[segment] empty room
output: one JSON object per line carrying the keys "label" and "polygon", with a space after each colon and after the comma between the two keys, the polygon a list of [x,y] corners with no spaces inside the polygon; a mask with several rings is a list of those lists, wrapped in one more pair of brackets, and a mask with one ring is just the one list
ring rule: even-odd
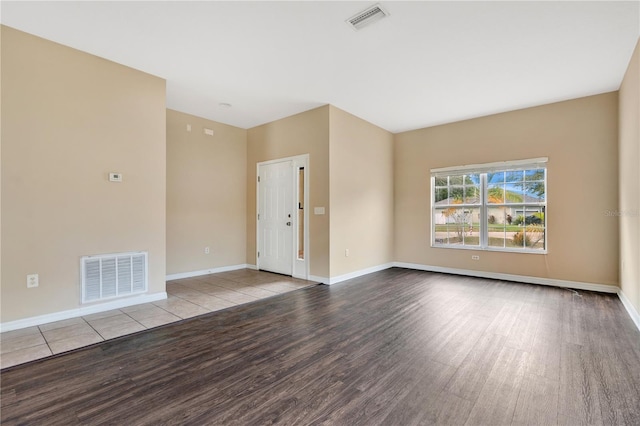
{"label": "empty room", "polygon": [[640,0],[628,1],[143,1],[1,1],[0,16],[0,420],[3,425],[97,425],[101,424],[282,425],[640,425]]}

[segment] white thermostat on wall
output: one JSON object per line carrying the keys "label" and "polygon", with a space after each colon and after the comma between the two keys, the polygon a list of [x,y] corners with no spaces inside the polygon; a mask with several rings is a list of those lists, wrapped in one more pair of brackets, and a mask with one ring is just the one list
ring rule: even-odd
{"label": "white thermostat on wall", "polygon": [[110,172],[112,173],[109,173],[109,181],[112,182],[122,182],[123,177],[121,173],[114,172]]}

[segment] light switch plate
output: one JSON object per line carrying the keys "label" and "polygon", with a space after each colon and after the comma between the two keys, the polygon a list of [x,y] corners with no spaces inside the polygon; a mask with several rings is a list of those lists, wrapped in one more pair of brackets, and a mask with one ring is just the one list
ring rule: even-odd
{"label": "light switch plate", "polygon": [[324,215],[325,213],[325,208],[323,207],[314,207],[314,214],[317,215]]}

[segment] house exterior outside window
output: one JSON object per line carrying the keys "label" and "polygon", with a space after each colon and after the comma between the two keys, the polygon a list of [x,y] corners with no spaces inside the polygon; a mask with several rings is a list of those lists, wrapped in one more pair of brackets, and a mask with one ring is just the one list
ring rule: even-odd
{"label": "house exterior outside window", "polygon": [[432,216],[431,247],[475,249],[533,253],[547,253],[547,158],[444,168],[431,170],[431,184]]}

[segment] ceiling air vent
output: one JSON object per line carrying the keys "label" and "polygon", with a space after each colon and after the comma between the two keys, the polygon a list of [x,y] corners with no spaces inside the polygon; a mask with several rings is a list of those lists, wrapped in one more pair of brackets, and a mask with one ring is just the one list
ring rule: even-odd
{"label": "ceiling air vent", "polygon": [[364,27],[385,17],[389,16],[389,13],[385,10],[378,4],[376,4],[346,20],[347,24],[355,30],[359,30]]}

